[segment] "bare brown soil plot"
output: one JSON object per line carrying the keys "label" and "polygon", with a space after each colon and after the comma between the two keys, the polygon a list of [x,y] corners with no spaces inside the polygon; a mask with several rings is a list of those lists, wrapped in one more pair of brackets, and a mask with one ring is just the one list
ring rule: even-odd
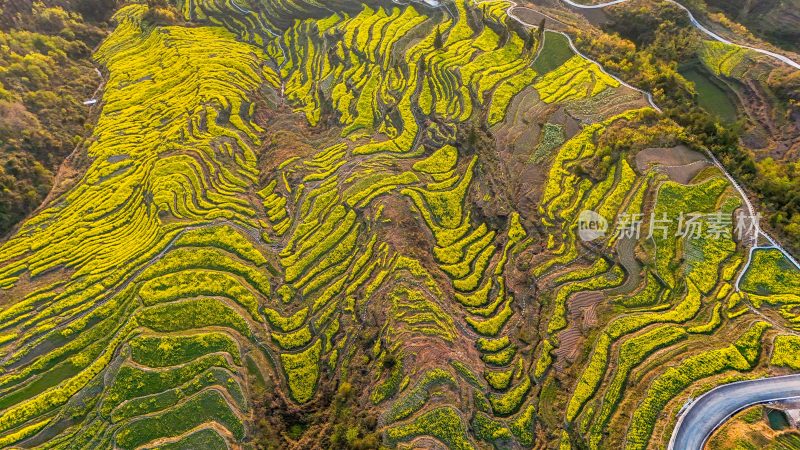
{"label": "bare brown soil plot", "polygon": [[556,356],[557,366],[560,370],[569,364],[575,361],[579,354],[582,343],[585,339],[584,333],[589,329],[597,325],[598,321],[596,311],[598,304],[605,299],[605,295],[597,291],[586,291],[579,292],[570,297],[567,303],[568,311],[568,327],[559,334],[559,338],[560,346],[555,350]]}
{"label": "bare brown soil plot", "polygon": [[635,155],[636,166],[639,171],[643,171],[655,165],[662,166],[662,170],[669,176],[671,180],[684,184],[688,184],[696,175],[711,164],[703,154],[690,149],[684,145],[679,145],[671,148],[649,148],[641,151]]}

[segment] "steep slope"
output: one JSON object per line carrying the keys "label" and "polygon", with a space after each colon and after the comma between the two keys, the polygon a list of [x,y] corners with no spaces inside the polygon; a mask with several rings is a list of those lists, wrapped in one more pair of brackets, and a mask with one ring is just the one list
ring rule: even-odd
{"label": "steep slope", "polygon": [[768,1],[756,2],[751,0],[729,1],[709,0],[705,2],[714,9],[720,10],[733,20],[746,26],[754,32],[779,46],[795,52],[800,51],[798,44],[800,40],[800,2],[795,0],[781,1]]}
{"label": "steep slope", "polygon": [[[105,23],[87,19],[76,13],[76,7],[66,4],[61,7],[28,0],[0,3],[0,105],[0,236],[6,237],[13,228],[41,204],[53,187],[60,194],[73,182],[77,171],[83,170],[83,140],[87,135],[97,111],[84,102],[91,99],[103,80],[92,63],[92,50],[105,36]],[[58,167],[69,156],[71,161],[57,174]]]}

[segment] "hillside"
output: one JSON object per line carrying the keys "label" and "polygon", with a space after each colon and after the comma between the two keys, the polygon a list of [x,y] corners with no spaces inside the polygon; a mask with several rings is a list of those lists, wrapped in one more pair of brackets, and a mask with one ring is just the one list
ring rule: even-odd
{"label": "hillside", "polygon": [[764,37],[779,46],[795,52],[800,51],[800,8],[800,2],[793,0],[782,1],[778,0],[757,2],[752,0],[734,1],[727,1],[711,0],[706,2],[711,7],[722,12],[731,19],[745,25],[755,33]]}
{"label": "hillside", "polygon": [[674,0],[623,0],[606,3],[559,0],[537,0],[520,3],[513,11],[534,23],[545,17],[548,24],[572,35],[579,50],[599,62],[609,71],[634,86],[651,93],[655,102],[667,116],[688,130],[697,148],[710,150],[756,202],[756,209],[764,217],[763,226],[795,254],[800,250],[800,214],[796,206],[800,193],[800,178],[796,169],[797,154],[800,149],[800,61],[800,55],[781,49],[758,37],[746,27],[697,2],[680,3]]}
{"label": "hillside", "polygon": [[[158,3],[122,5],[113,16],[114,28],[92,55],[105,78],[96,122],[85,144],[86,168],[62,194],[57,192],[0,247],[0,448],[272,448],[614,448],[665,448],[685,399],[721,383],[798,371],[800,268],[768,233],[734,218],[755,215],[754,207],[691,127],[660,111],[648,94],[630,86],[581,53],[557,23],[521,16],[505,1],[394,4],[388,1],[188,0],[174,7]],[[586,210],[607,220],[607,232],[586,237]]]}
{"label": "hillside", "polygon": [[[20,0],[0,2],[0,132],[0,236],[7,236],[14,227],[42,204],[50,191],[62,193],[85,168],[83,140],[88,135],[96,112],[85,102],[92,99],[102,80],[92,61],[92,49],[104,38],[107,25],[105,18],[92,15],[82,16],[75,11],[101,6],[87,0],[56,4]],[[69,156],[69,163],[61,165]],[[109,7],[99,9],[110,11]]]}

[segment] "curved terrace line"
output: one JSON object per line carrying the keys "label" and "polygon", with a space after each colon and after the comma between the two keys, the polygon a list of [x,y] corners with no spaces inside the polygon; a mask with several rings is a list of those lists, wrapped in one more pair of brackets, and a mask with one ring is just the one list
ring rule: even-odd
{"label": "curved terrace line", "polygon": [[[701,24],[694,16],[689,9],[675,0],[665,0],[684,10],[687,14],[693,26],[716,41],[761,53],[778,60],[800,71],[800,64],[783,55],[764,49],[736,43],[726,39],[713,32]],[[752,248],[758,247],[758,237],[763,236],[771,245],[763,248],[774,248],[780,251],[796,268],[800,269],[800,263],[768,234],[760,228],[759,224],[755,222],[754,227]],[[719,168],[740,194],[746,204],[750,217],[755,217],[755,210],[745,192],[729,173],[725,170],[713,154],[707,152],[714,164]],[[589,5],[580,4],[572,0],[561,0],[566,4],[579,9],[598,9],[623,3],[630,0],[615,0],[607,2]],[[738,277],[734,287],[739,292],[739,283],[743,275],[749,268],[752,258],[752,249],[751,247],[747,262]]]}
{"label": "curved terrace line", "polygon": [[[610,76],[621,84],[645,95],[650,105],[658,112],[662,112],[655,102],[651,93],[633,86],[610,73],[597,61],[580,52],[569,35],[563,32],[555,30],[548,31],[559,33],[566,37],[571,48],[576,54],[596,65],[604,73]],[[759,222],[754,222],[750,248],[758,246],[758,238],[763,236],[771,245],[765,248],[774,248],[778,250],[796,267],[800,270],[800,263],[773,238],[761,228]],[[740,185],[711,152],[707,151],[708,156],[713,164],[718,168],[737,191],[745,204],[749,217],[756,217],[756,211],[745,191]],[[513,9],[518,8],[528,9],[544,16],[552,20],[557,20],[541,12],[528,7],[519,6],[516,2],[510,1],[511,5],[506,11],[507,15],[525,26],[530,27],[534,26],[513,13]],[[627,0],[614,0],[610,2],[593,5],[581,5],[571,0],[562,0],[569,5],[584,9],[597,9],[629,1]],[[689,10],[673,0],[667,0],[686,10],[692,21],[699,29],[724,42],[728,42],[700,25]],[[735,291],[739,291],[739,282],[748,269],[752,261],[752,251],[749,251],[747,262],[741,270],[734,286]],[[800,65],[790,60],[792,66],[800,69]],[[474,4],[478,5],[482,2],[476,0]],[[772,53],[765,50],[760,52]]]}
{"label": "curved terrace line", "polygon": [[[683,407],[669,443],[668,450],[702,450],[705,443],[714,431],[737,412],[749,406],[790,398],[800,397],[800,375],[792,375],[785,377],[772,377],[742,382],[729,383],[717,387]],[[755,222],[754,229],[747,262],[740,272],[734,287],[738,292],[741,279],[750,267],[754,250],[776,248],[794,265],[800,270],[800,264]],[[740,195],[751,217],[755,216],[755,209],[746,193],[711,152],[706,151],[712,162],[725,176]],[[584,9],[594,9],[624,2],[628,0],[616,0],[600,5],[579,5],[569,0],[562,0],[567,3]],[[728,42],[701,26],[687,9],[673,0],[667,0],[686,10],[694,24],[701,30],[722,41]],[[651,105],[660,112],[650,93],[634,87],[614,76],[609,74],[622,84],[645,94]],[[570,47],[578,54],[597,65],[603,72],[607,73],[600,63],[578,52],[569,36],[562,32],[556,31],[567,37]],[[518,6],[513,0],[506,14],[526,26],[533,26],[515,15],[512,10]],[[764,236],[771,245],[767,246],[758,246],[758,236]],[[800,69],[800,65],[786,58],[792,66]],[[786,389],[784,379],[789,381],[791,389]],[[757,389],[757,392],[748,394],[747,389]],[[684,429],[683,422],[690,423]],[[551,17],[537,11],[546,17]],[[760,51],[767,54],[772,52]]]}

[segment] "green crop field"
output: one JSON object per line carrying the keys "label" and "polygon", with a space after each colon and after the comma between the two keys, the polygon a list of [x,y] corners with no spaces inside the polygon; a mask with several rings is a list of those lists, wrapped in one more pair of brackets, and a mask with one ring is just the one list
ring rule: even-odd
{"label": "green crop field", "polygon": [[[668,157],[658,164],[639,164],[644,149],[667,150],[690,139],[691,131],[655,111],[644,96],[571,49],[567,36],[520,23],[506,13],[510,2],[454,0],[439,7],[414,2],[182,0],[174,4],[127,3],[114,12],[112,29],[93,54],[104,77],[97,118],[85,148],[86,171],[23,223],[0,247],[0,448],[92,448],[439,448],[662,448],[686,398],[729,377],[797,370],[800,274],[778,250],[755,250],[734,237],[733,213],[744,203],[727,177],[713,164],[683,180],[670,175]],[[706,44],[703,61],[719,76],[732,74],[743,55]],[[588,209],[607,220],[608,232],[590,241],[581,234],[582,212]],[[735,105],[712,99],[711,84],[697,80],[699,99],[727,118],[736,118]],[[680,235],[685,214],[699,215],[698,226],[722,230],[717,237]],[[643,234],[626,237],[621,231],[631,217],[640,217]],[[670,221],[663,233],[647,234],[655,216]]]}
{"label": "green crop field", "polygon": [[[720,81],[713,80],[711,75],[707,74],[703,69],[695,68],[691,68],[682,72],[683,76],[694,84],[697,94],[698,102],[700,106],[724,121],[730,123],[735,121],[737,117],[737,109],[728,92],[720,86]],[[713,68],[712,70],[717,71],[730,70],[723,68]]]}
{"label": "green crop field", "polygon": [[544,43],[541,48],[540,52],[534,62],[533,67],[538,73],[545,74],[559,67],[575,54],[570,47],[566,36],[555,32],[547,31],[544,36]]}

